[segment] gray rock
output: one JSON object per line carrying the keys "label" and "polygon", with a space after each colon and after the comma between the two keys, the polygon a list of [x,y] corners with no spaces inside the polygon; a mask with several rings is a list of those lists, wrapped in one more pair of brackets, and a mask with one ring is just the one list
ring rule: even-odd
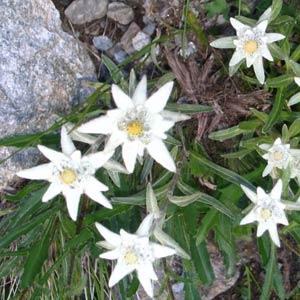
{"label": "gray rock", "polygon": [[99,19],[105,16],[107,12],[108,0],[75,0],[69,5],[65,11],[65,14],[70,21],[74,24],[83,24],[87,22],[90,22],[96,19]]}
{"label": "gray rock", "polygon": [[150,36],[146,34],[142,31],[140,31],[133,37],[132,41],[132,45],[135,50],[138,51],[140,50],[151,42]]}
{"label": "gray rock", "polygon": [[143,32],[149,35],[150,37],[155,31],[156,27],[155,23],[151,22],[150,22],[143,28]]}
{"label": "gray rock", "polygon": [[134,14],[133,9],[129,6],[121,2],[113,2],[108,5],[107,17],[123,25],[126,25],[130,23],[134,18]]}
{"label": "gray rock", "polygon": [[131,54],[135,52],[135,49],[133,48],[132,41],[135,36],[141,31],[140,27],[134,22],[132,22],[128,28],[128,29],[124,34],[122,37],[120,42],[124,50],[129,54]]}
{"label": "gray rock", "polygon": [[101,51],[106,51],[113,47],[113,43],[109,37],[105,36],[97,36],[93,38],[93,43],[96,48]]}
{"label": "gray rock", "polygon": [[[88,91],[80,87],[80,79],[95,79],[95,70],[90,58],[82,46],[73,37],[62,31],[60,17],[51,0],[0,0],[0,7],[1,18],[0,27],[0,125],[0,138],[22,134],[38,132],[47,129],[58,118],[56,114],[65,114],[70,110],[71,106],[80,102],[86,96]],[[33,166],[40,157],[36,155],[37,151],[30,149],[19,153],[0,165],[0,188],[7,184],[8,180],[12,179],[15,172],[25,167]],[[1,147],[0,152],[0,161],[6,158],[13,153],[14,149]]]}

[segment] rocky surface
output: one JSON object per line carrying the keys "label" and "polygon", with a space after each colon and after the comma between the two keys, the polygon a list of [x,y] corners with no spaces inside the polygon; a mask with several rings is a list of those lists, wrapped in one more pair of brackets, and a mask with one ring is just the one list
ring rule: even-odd
{"label": "rocky surface", "polygon": [[121,2],[113,2],[108,5],[107,17],[123,25],[126,25],[130,23],[134,18],[134,14],[133,9],[129,6]]}
{"label": "rocky surface", "polygon": [[[47,129],[59,115],[67,112],[73,104],[76,104],[86,96],[87,90],[79,88],[81,79],[92,79],[95,75],[94,67],[82,44],[76,41],[73,37],[62,31],[59,14],[50,0],[0,0],[0,7],[1,18],[0,27],[0,125],[0,138],[21,134],[36,132]],[[37,156],[35,150],[30,149],[19,153],[0,165],[0,188],[4,186],[17,170],[30,166],[36,162],[39,156]],[[0,160],[4,159],[13,153],[13,149],[1,147],[0,152]]]}
{"label": "rocky surface", "polygon": [[74,24],[83,24],[87,22],[90,22],[96,19],[99,19],[105,16],[107,12],[108,2],[108,0],[75,0],[69,5],[65,11],[65,14],[70,21]]}

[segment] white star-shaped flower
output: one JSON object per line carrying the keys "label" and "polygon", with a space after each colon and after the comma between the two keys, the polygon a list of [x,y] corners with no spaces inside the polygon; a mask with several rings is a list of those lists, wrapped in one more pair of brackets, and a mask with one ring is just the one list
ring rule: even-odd
{"label": "white star-shaped flower", "polygon": [[175,164],[163,140],[167,138],[165,132],[169,130],[176,122],[188,119],[189,117],[183,114],[167,111],[164,108],[171,93],[174,82],[168,82],[157,91],[147,100],[147,80],[145,75],[137,86],[131,100],[117,85],[112,85],[112,94],[117,108],[107,111],[107,114],[80,126],[78,130],[85,133],[104,134],[110,136],[105,149],[111,150],[122,144],[122,156],[126,167],[130,173],[134,170],[136,160],[138,156],[142,157],[146,148],[151,157],[168,170],[175,172],[176,168]]}
{"label": "white star-shaped flower", "polygon": [[289,225],[284,210],[286,205],[281,202],[282,185],[282,181],[279,180],[273,188],[270,194],[267,194],[262,188],[258,187],[256,193],[244,186],[241,187],[247,196],[254,204],[254,206],[250,212],[241,220],[240,225],[244,225],[257,221],[258,223],[257,232],[257,236],[260,237],[268,229],[271,238],[276,245],[280,248],[280,242],[277,229],[277,224]]}
{"label": "white star-shaped flower", "polygon": [[149,296],[153,298],[153,289],[151,280],[158,280],[158,279],[153,267],[153,263],[157,259],[173,255],[177,252],[174,249],[149,241],[150,230],[153,222],[153,215],[149,214],[143,221],[135,234],[131,234],[122,229],[120,231],[120,235],[112,232],[99,223],[95,224],[100,233],[105,239],[105,241],[98,243],[104,248],[111,250],[100,255],[101,258],[112,260],[117,259],[117,263],[109,279],[109,287],[113,286],[131,272],[136,271],[139,280],[144,289]]}
{"label": "white star-shaped flower", "polygon": [[[262,176],[264,177],[271,173],[271,172],[277,168],[280,169],[286,169],[289,165],[292,159],[292,151],[289,144],[284,144],[280,138],[277,138],[273,144],[274,145],[267,144],[263,144],[258,147],[268,152],[261,156],[266,160],[268,164],[267,165],[263,172]],[[296,152],[294,153],[297,153],[297,149]]]}
{"label": "white star-shaped flower", "polygon": [[81,157],[81,152],[76,149],[71,139],[67,133],[66,129],[62,126],[61,133],[61,143],[62,153],[41,145],[37,146],[46,158],[47,157],[51,162],[28,169],[22,170],[17,173],[18,176],[29,179],[42,180],[46,180],[51,183],[47,191],[43,196],[42,201],[46,202],[53,198],[62,192],[66,200],[68,211],[71,218],[75,221],[77,218],[80,199],[81,195],[85,194],[93,200],[102,205],[108,208],[112,208],[111,204],[101,192],[108,190],[108,187],[97,180],[94,176],[97,169],[98,169],[109,160],[113,153],[111,152],[98,152]]}
{"label": "white star-shaped flower", "polygon": [[273,62],[273,58],[269,50],[268,45],[274,42],[284,39],[285,37],[284,35],[277,33],[265,33],[268,25],[268,20],[264,20],[260,21],[253,27],[246,25],[234,18],[230,18],[231,25],[233,26],[236,31],[236,36],[227,37],[218,39],[209,44],[213,47],[218,48],[234,48],[236,49],[229,63],[229,66],[234,66],[240,63],[244,59],[246,60],[246,64],[248,68],[253,65],[256,77],[261,84],[264,84],[265,78],[263,63],[263,58]]}

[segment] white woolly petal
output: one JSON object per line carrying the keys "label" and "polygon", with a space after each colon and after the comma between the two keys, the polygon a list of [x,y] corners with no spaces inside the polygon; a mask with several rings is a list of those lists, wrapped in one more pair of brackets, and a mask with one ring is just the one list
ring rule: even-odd
{"label": "white woolly petal", "polygon": [[125,110],[129,109],[133,107],[133,103],[131,98],[122,91],[121,88],[114,84],[112,86],[112,95],[115,103],[117,107],[123,110]]}
{"label": "white woolly petal", "polygon": [[248,28],[250,27],[242,23],[236,19],[234,18],[230,18],[230,22],[231,24],[237,32],[243,31]]}
{"label": "white woolly petal", "polygon": [[270,61],[273,61],[273,58],[267,46],[265,45],[264,44],[261,48],[261,53],[263,57]]}
{"label": "white woolly petal", "polygon": [[81,191],[80,191],[77,189],[68,187],[64,187],[62,191],[66,201],[68,211],[70,216],[72,220],[76,221],[77,219],[78,212],[80,199],[81,195]]}
{"label": "white woolly petal", "polygon": [[162,117],[168,121],[171,121],[175,123],[177,122],[189,120],[191,117],[188,115],[176,112],[169,111],[167,110],[163,110],[160,114]]}
{"label": "white woolly petal", "polygon": [[176,166],[173,159],[164,143],[159,139],[153,139],[146,147],[151,157],[155,160],[165,168],[172,172],[176,172]]}
{"label": "white woolly petal", "polygon": [[133,95],[132,100],[134,103],[136,105],[145,103],[145,102],[147,98],[147,77],[144,75],[141,80],[138,84],[135,90]]}
{"label": "white woolly petal", "polygon": [[277,226],[275,223],[271,223],[271,221],[268,225],[268,230],[271,238],[276,246],[280,247],[280,241],[278,233]]}
{"label": "white woolly petal", "polygon": [[283,180],[279,179],[276,184],[273,188],[270,194],[270,197],[275,200],[280,201],[281,197],[283,184],[282,185],[282,181]]}
{"label": "white woolly petal", "polygon": [[239,62],[245,58],[245,55],[241,52],[243,51],[237,50],[233,53],[233,55],[229,63],[229,66],[234,66],[238,64]]}
{"label": "white woolly petal", "polygon": [[258,202],[257,201],[257,194],[253,191],[248,188],[248,187],[241,185],[241,187],[244,192],[250,200],[254,203]]}
{"label": "white woolly petal", "polygon": [[88,155],[83,158],[83,161],[87,160],[95,169],[99,169],[101,167],[113,156],[114,152],[112,151],[103,151],[94,153]]}
{"label": "white woolly petal", "polygon": [[110,251],[100,254],[100,256],[98,257],[105,259],[111,260],[118,259],[120,255],[120,250],[121,249],[118,248],[114,249]]}
{"label": "white woolly petal", "polygon": [[149,232],[153,223],[154,216],[152,215],[154,214],[150,214],[146,216],[140,225],[137,231],[136,232],[137,235],[142,236],[148,236],[149,234]]}
{"label": "white woolly petal", "polygon": [[253,210],[252,210],[241,220],[240,225],[243,225],[251,223],[257,220],[256,216]]}
{"label": "white woolly petal", "polygon": [[53,165],[52,163],[45,163],[47,164],[42,164],[32,168],[22,170],[16,173],[18,175],[17,176],[28,179],[35,180],[45,180],[49,181],[51,178],[52,177]]}
{"label": "white woolly petal", "polygon": [[153,289],[152,285],[151,280],[146,272],[146,270],[140,270],[137,272],[138,278],[145,291],[149,297],[153,298]]}
{"label": "white woolly petal", "polygon": [[138,152],[138,143],[135,141],[128,141],[124,143],[122,147],[122,155],[124,163],[129,173],[132,173],[134,170],[135,165]]}
{"label": "white woolly petal", "polygon": [[273,169],[273,166],[269,164],[268,164],[264,170],[262,176],[263,177],[265,177],[270,174]]}
{"label": "white woolly petal", "polygon": [[38,149],[42,152],[45,157],[46,157],[55,164],[58,165],[59,165],[62,160],[68,160],[68,157],[62,153],[54,150],[42,145],[37,145]]}
{"label": "white woolly petal", "polygon": [[121,243],[121,239],[120,235],[117,234],[111,231],[105,227],[101,224],[96,222],[95,224],[97,229],[102,236],[107,242],[115,247],[118,247]]}
{"label": "white woolly petal", "polygon": [[223,37],[216,40],[210,43],[210,46],[215,47],[213,48],[226,49],[234,48],[236,47],[233,42],[236,37],[237,36],[230,36],[228,37]]}
{"label": "white woolly petal", "polygon": [[71,157],[71,159],[79,165],[81,161],[81,152],[78,150],[77,150],[73,152],[70,157]]}
{"label": "white woolly petal", "polygon": [[266,222],[259,222],[257,228],[257,237],[263,236],[262,235],[268,228],[268,226]]}
{"label": "white woolly petal", "polygon": [[103,134],[111,134],[115,127],[115,120],[110,117],[106,115],[105,115],[92,120],[86,123],[81,125],[77,130],[80,132],[84,133]]}
{"label": "white woolly petal", "polygon": [[265,80],[264,68],[263,64],[262,57],[259,56],[254,62],[253,67],[254,65],[254,71],[257,78],[260,83],[263,84]]}
{"label": "white woolly petal", "polygon": [[147,261],[145,262],[144,262],[140,265],[137,268],[137,272],[144,273],[146,273],[148,278],[149,277],[152,280],[158,280],[158,278],[154,270],[153,265],[151,262]]}
{"label": "white woolly petal", "polygon": [[109,282],[109,287],[112,287],[127,275],[134,271],[135,268],[132,266],[126,265],[118,261],[110,277]]}
{"label": "white woolly petal", "polygon": [[92,187],[89,187],[85,189],[85,194],[90,198],[96,202],[107,208],[111,209],[113,208],[110,202],[100,191],[95,191],[97,190],[90,188]]}
{"label": "white woolly petal", "polygon": [[66,129],[63,125],[61,129],[61,144],[62,152],[67,155],[70,156],[76,149],[72,140],[68,134]]}
{"label": "white woolly petal", "polygon": [[169,247],[163,246],[159,244],[155,243],[150,243],[152,249],[153,255],[156,259],[165,257],[170,256],[176,254],[176,251],[173,249]]}
{"label": "white woolly petal", "polygon": [[270,7],[272,6],[268,7],[260,17],[258,21],[259,22],[261,22],[265,20],[269,20],[271,18],[272,12],[272,7]]}
{"label": "white woolly petal", "polygon": [[118,130],[114,131],[108,140],[105,146],[105,151],[109,152],[114,150],[120,145],[124,143],[127,139],[127,138],[124,132],[120,131],[121,130]]}
{"label": "white woolly petal", "polygon": [[263,33],[265,33],[266,29],[268,25],[268,20],[264,20],[260,22],[253,28],[257,29]]}
{"label": "white woolly petal", "polygon": [[84,184],[85,188],[84,189],[85,191],[90,190],[94,190],[96,192],[108,191],[109,188],[105,185],[99,181],[93,176],[88,176],[85,180]]}
{"label": "white woolly petal", "polygon": [[258,146],[260,147],[258,148],[262,148],[260,149],[267,151],[271,148],[271,145],[269,144],[262,144]]}
{"label": "white woolly petal", "polygon": [[54,182],[50,184],[50,185],[45,193],[42,198],[42,202],[47,202],[51,199],[58,195],[62,190],[62,189],[61,185],[55,182]]}
{"label": "white woolly petal", "polygon": [[300,77],[294,77],[294,80],[296,84],[300,87]]}
{"label": "white woolly petal", "polygon": [[168,82],[156,91],[151,97],[146,100],[145,105],[148,111],[152,113],[157,113],[162,111],[166,105],[167,102],[171,94],[173,88],[174,82]]}
{"label": "white woolly petal", "polygon": [[285,37],[284,35],[277,33],[266,33],[265,35],[267,39],[267,43],[271,43],[284,39]]}
{"label": "white woolly petal", "polygon": [[254,63],[257,57],[255,56],[257,55],[247,55],[246,58],[246,64],[247,68],[251,67]]}

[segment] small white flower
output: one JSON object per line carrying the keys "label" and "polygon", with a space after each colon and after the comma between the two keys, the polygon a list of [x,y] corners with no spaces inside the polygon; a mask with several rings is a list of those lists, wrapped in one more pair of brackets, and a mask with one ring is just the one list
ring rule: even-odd
{"label": "small white flower", "polygon": [[46,180],[51,183],[47,191],[43,196],[42,201],[46,202],[53,198],[62,192],[66,200],[68,211],[71,218],[75,221],[77,217],[80,198],[83,193],[85,194],[98,203],[108,208],[112,208],[111,204],[101,192],[108,190],[108,187],[97,180],[94,176],[96,170],[98,169],[109,160],[113,153],[111,152],[98,152],[81,157],[81,152],[76,149],[71,139],[67,133],[66,129],[62,126],[61,133],[61,143],[62,153],[41,145],[38,146],[39,149],[51,162],[28,169],[22,170],[17,173],[18,176],[29,179]]}
{"label": "small white flower", "polygon": [[266,167],[263,172],[263,177],[267,176],[269,174],[274,170],[277,168],[280,169],[286,169],[289,165],[292,159],[292,156],[289,144],[283,144],[280,138],[277,138],[273,144],[274,145],[267,144],[263,144],[258,147],[268,152],[262,156],[268,163]]}
{"label": "small white flower", "polygon": [[250,212],[241,220],[240,225],[244,225],[257,221],[258,223],[257,232],[257,236],[260,237],[268,229],[271,238],[276,245],[280,248],[280,242],[277,230],[277,224],[289,225],[284,210],[286,205],[281,202],[282,185],[282,181],[279,180],[273,188],[270,194],[267,194],[262,188],[258,187],[256,193],[244,186],[241,187],[247,196],[254,204],[254,206]]}
{"label": "small white flower", "polygon": [[169,256],[177,253],[174,249],[149,241],[150,230],[153,222],[153,215],[149,214],[143,221],[135,234],[131,234],[122,229],[120,231],[120,235],[112,232],[99,223],[95,223],[97,228],[106,241],[100,243],[100,245],[110,250],[100,255],[101,258],[112,260],[117,259],[117,263],[113,271],[109,280],[109,287],[113,286],[131,272],[136,271],[139,280],[144,289],[149,296],[153,298],[153,289],[151,280],[158,280],[153,267],[153,263],[157,259]]}
{"label": "small white flower", "polygon": [[233,55],[229,63],[229,66],[234,66],[240,63],[244,59],[246,59],[246,64],[248,68],[253,65],[256,77],[261,84],[264,84],[265,78],[263,63],[263,57],[270,61],[274,61],[267,45],[285,38],[285,36],[281,34],[275,33],[265,33],[268,25],[268,20],[264,20],[260,21],[253,27],[251,27],[242,23],[236,19],[230,17],[230,21],[236,32],[237,36],[226,37],[213,41],[210,45],[216,48],[235,48],[236,50]]}
{"label": "small white flower", "polygon": [[168,170],[175,172],[176,168],[175,164],[170,154],[163,141],[167,137],[165,132],[169,130],[176,122],[188,119],[189,117],[182,114],[163,110],[172,91],[173,82],[168,82],[163,86],[149,98],[147,100],[147,80],[145,75],[137,86],[132,98],[127,95],[116,85],[112,85],[112,93],[117,109],[109,110],[106,115],[95,119],[79,127],[78,130],[85,133],[104,134],[110,136],[107,144],[106,149],[110,150],[122,145],[122,156],[126,167],[131,174],[134,169],[137,156],[143,157],[144,149],[147,149],[148,153],[159,163]]}

